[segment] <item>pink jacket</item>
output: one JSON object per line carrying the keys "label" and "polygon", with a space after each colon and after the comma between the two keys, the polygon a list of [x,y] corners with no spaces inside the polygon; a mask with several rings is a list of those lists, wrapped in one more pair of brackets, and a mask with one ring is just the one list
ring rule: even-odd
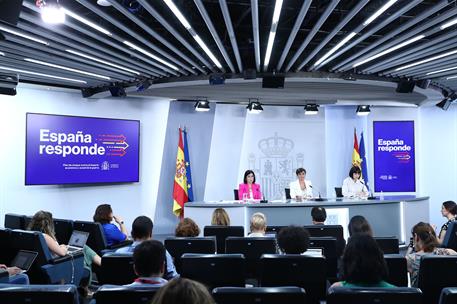
{"label": "pink jacket", "polygon": [[[242,200],[243,198],[243,194],[246,193],[247,193],[249,199],[249,185],[247,184],[241,183],[243,184],[239,184],[238,194],[239,196],[239,200]],[[262,199],[262,194],[260,190],[260,186],[261,185],[253,183],[255,184],[252,184],[252,188],[253,198],[256,199]]]}

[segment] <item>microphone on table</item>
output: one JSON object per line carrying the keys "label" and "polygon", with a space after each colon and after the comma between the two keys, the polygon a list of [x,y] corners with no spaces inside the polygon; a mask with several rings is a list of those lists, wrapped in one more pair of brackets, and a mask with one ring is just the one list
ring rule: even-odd
{"label": "microphone on table", "polygon": [[[325,199],[321,197],[321,194],[319,190],[317,188],[316,191],[318,191],[318,198],[315,198],[312,200],[317,201],[325,201]],[[313,186],[311,185],[308,186],[313,189]]]}
{"label": "microphone on table", "polygon": [[262,195],[262,200],[261,198],[260,203],[268,203],[268,200],[266,200],[264,195]]}
{"label": "microphone on table", "polygon": [[[368,189],[368,186],[367,188],[368,192],[369,191],[369,196],[366,198],[369,200],[373,200],[377,199],[373,196],[373,193],[369,190]],[[362,185],[366,186],[364,181],[361,179],[358,180],[360,181]]]}

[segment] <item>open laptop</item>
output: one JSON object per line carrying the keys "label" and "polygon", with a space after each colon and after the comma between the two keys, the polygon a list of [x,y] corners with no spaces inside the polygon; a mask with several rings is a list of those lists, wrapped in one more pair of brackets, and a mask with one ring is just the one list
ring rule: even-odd
{"label": "open laptop", "polygon": [[24,250],[19,250],[17,254],[13,260],[10,266],[14,266],[19,268],[23,270],[23,273],[28,271],[35,260],[38,254],[37,252]]}
{"label": "open laptop", "polygon": [[74,230],[70,238],[68,245],[68,254],[74,254],[79,252],[82,251],[87,241],[89,236],[89,232],[77,231],[79,230]]}

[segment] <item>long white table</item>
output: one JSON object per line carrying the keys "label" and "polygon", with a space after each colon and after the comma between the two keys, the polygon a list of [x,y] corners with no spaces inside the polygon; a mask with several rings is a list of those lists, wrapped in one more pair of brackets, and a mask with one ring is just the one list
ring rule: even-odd
{"label": "long white table", "polygon": [[223,208],[228,212],[232,225],[244,226],[246,235],[249,231],[249,222],[253,213],[262,212],[267,216],[267,224],[272,226],[301,225],[311,225],[311,209],[315,206],[323,206],[327,211],[327,219],[326,224],[342,224],[347,237],[347,225],[351,217],[358,215],[362,215],[368,220],[374,231],[374,236],[395,236],[402,242],[409,241],[412,227],[420,221],[429,222],[429,197],[403,196],[389,196],[382,200],[331,199],[324,201],[312,201],[296,202],[292,200],[270,202],[266,203],[252,202],[245,203],[238,201],[198,202],[186,203],[184,210],[185,217],[190,217],[198,224],[202,231],[204,226],[210,225],[213,211],[217,208]]}

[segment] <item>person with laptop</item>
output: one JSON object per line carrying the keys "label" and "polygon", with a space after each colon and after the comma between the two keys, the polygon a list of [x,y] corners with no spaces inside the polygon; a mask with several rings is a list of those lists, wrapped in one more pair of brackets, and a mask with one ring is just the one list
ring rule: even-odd
{"label": "person with laptop", "polygon": [[134,270],[138,278],[132,283],[124,286],[153,286],[160,287],[166,284],[168,281],[163,278],[165,267],[165,253],[166,251],[164,245],[160,242],[156,240],[146,240],[136,246],[133,252],[133,263]]}
{"label": "person with laptop", "polygon": [[[56,239],[55,234],[53,218],[51,213],[47,211],[38,211],[33,217],[27,229],[33,231],[38,231],[42,233],[48,247],[54,257],[63,256],[69,254],[69,246],[64,244],[59,244]],[[91,267],[93,263],[101,267],[101,260],[100,256],[95,253],[91,248],[84,244],[82,250],[84,254],[84,266],[91,274]]]}
{"label": "person with laptop", "polygon": [[[131,234],[134,241],[130,246],[123,247],[116,250],[115,253],[119,253],[132,254],[135,250],[135,248],[143,242],[148,241],[152,239],[153,226],[153,222],[149,217],[145,216],[139,216],[132,222],[132,227]],[[179,276],[174,265],[172,257],[166,249],[165,252],[165,260],[166,266],[165,271],[163,277],[167,280],[175,278]]]}
{"label": "person with laptop", "polygon": [[0,272],[8,272],[8,282],[6,283],[13,284],[21,284],[28,285],[29,283],[29,278],[27,274],[23,273],[23,269],[20,268],[15,266],[9,267],[3,264],[0,264]]}

